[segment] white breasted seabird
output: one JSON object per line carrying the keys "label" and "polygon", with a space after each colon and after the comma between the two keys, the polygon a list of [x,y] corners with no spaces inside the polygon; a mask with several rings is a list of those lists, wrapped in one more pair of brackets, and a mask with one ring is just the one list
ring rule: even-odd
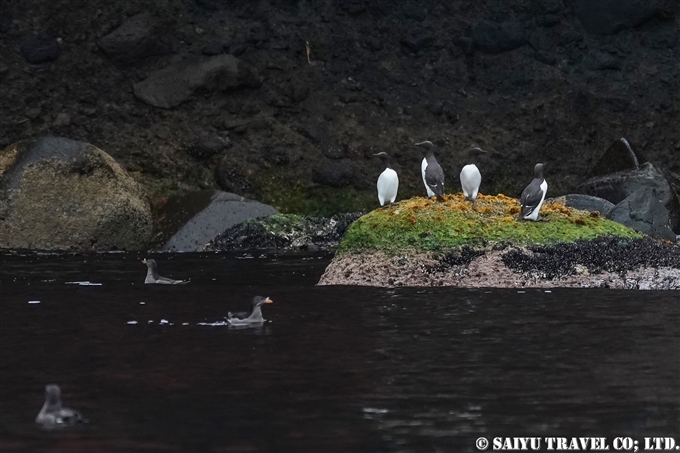
{"label": "white breasted seabird", "polygon": [[148,269],[144,284],[184,284],[188,283],[188,280],[176,280],[160,276],[157,269],[157,265],[154,259],[145,259],[141,262],[147,265]]}
{"label": "white breasted seabird", "polygon": [[46,428],[52,428],[63,427],[79,423],[86,423],[87,421],[80,413],[72,409],[66,408],[62,406],[61,395],[61,390],[59,386],[55,384],[48,384],[45,388],[45,402],[35,420],[39,424]]}
{"label": "white breasted seabird", "polygon": [[465,198],[474,202],[477,196],[481,181],[481,174],[475,163],[478,156],[488,152],[474,146],[468,153],[469,155],[469,164],[464,166],[461,171],[460,176],[461,185]]}
{"label": "white breasted seabird", "polygon": [[438,163],[434,155],[434,145],[429,141],[423,141],[414,145],[422,147],[426,150],[426,156],[422,159],[421,169],[423,181],[429,197],[435,196],[442,197],[444,193],[444,183],[445,179],[443,171],[441,167]]}
{"label": "white breasted seabird", "polygon": [[543,169],[544,165],[541,163],[537,163],[534,169],[534,178],[528,186],[524,190],[521,195],[520,202],[521,207],[519,215],[519,220],[531,220],[536,221],[538,216],[539,211],[546,195],[548,186],[543,175]]}
{"label": "white breasted seabird", "polygon": [[388,154],[384,152],[381,152],[373,155],[381,158],[385,165],[385,168],[378,178],[377,185],[378,198],[381,206],[383,206],[387,203],[393,203],[395,200],[397,195],[399,182],[398,175],[391,165],[391,160]]}
{"label": "white breasted seabird", "polygon": [[255,324],[262,324],[265,320],[262,315],[261,307],[265,304],[270,304],[274,302],[269,297],[255,296],[252,302],[252,310],[249,312],[238,312],[236,313],[228,312],[227,321],[230,325],[237,326],[241,326]]}

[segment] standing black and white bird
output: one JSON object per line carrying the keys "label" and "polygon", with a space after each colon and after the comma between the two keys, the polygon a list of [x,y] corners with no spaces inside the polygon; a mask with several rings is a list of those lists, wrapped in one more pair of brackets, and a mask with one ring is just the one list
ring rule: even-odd
{"label": "standing black and white bird", "polygon": [[423,148],[426,150],[426,156],[422,159],[421,169],[423,181],[429,198],[436,195],[438,197],[442,197],[444,193],[444,181],[445,179],[443,171],[441,167],[438,163],[434,155],[434,145],[429,141],[426,141],[414,144]]}
{"label": "standing black and white bird", "polygon": [[230,325],[237,326],[241,326],[253,324],[262,324],[265,320],[262,315],[261,307],[265,304],[270,304],[274,302],[269,297],[255,296],[252,301],[252,310],[249,312],[238,312],[236,313],[228,312],[227,321]]}
{"label": "standing black and white bird", "polygon": [[519,220],[531,220],[536,221],[538,216],[539,211],[546,195],[548,186],[543,175],[543,169],[544,165],[541,163],[537,163],[534,169],[534,178],[528,186],[524,190],[521,195],[520,202],[521,207],[519,215]]}
{"label": "standing black and white bird", "polygon": [[463,167],[460,174],[461,185],[465,198],[474,202],[477,196],[481,182],[481,174],[476,164],[477,158],[483,154],[488,154],[488,152],[474,146],[468,153],[469,155],[468,161],[471,162]]}
{"label": "standing black and white bird", "polygon": [[176,280],[160,276],[157,269],[157,265],[154,259],[144,259],[142,263],[147,265],[148,269],[144,284],[183,284],[188,283],[188,280]]}
{"label": "standing black and white bird", "polygon": [[397,196],[399,181],[396,171],[392,168],[390,156],[385,152],[381,152],[373,155],[380,158],[385,165],[385,169],[380,175],[377,182],[377,186],[378,198],[381,206],[383,206],[387,203],[393,203]]}
{"label": "standing black and white bird", "polygon": [[63,407],[61,399],[61,390],[59,386],[55,384],[50,384],[45,387],[45,402],[35,420],[39,424],[48,429],[59,427],[63,427],[79,423],[86,423],[87,421],[80,413],[72,409]]}

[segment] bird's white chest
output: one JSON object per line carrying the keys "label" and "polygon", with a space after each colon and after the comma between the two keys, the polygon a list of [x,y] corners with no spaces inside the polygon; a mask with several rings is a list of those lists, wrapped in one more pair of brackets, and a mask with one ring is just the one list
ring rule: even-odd
{"label": "bird's white chest", "polygon": [[432,190],[428,185],[426,179],[426,170],[428,166],[427,159],[428,158],[423,158],[421,165],[421,167],[422,179],[426,189],[428,197],[429,196],[430,197],[434,196],[434,192]]}
{"label": "bird's white chest", "polygon": [[475,164],[470,164],[463,167],[461,171],[460,177],[462,189],[465,197],[470,198],[475,198],[479,189],[481,182],[481,174],[479,170]]}
{"label": "bird's white chest", "polygon": [[378,179],[377,186],[379,200],[382,206],[387,202],[392,203],[395,201],[398,189],[399,182],[397,172],[390,168],[386,168],[380,175]]}

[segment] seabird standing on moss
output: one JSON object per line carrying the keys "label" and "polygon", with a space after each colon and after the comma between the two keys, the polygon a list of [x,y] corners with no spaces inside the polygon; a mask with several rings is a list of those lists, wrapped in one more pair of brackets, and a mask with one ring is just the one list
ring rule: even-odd
{"label": "seabird standing on moss", "polygon": [[265,304],[270,304],[274,302],[269,297],[255,296],[252,302],[252,312],[238,312],[236,313],[228,312],[227,321],[230,325],[239,326],[253,324],[262,324],[265,320],[262,315],[261,307]]}
{"label": "seabird standing on moss", "polygon": [[422,159],[421,169],[423,181],[429,197],[435,196],[442,197],[444,193],[444,181],[445,179],[443,171],[441,167],[438,163],[434,155],[434,146],[432,142],[428,141],[423,141],[414,145],[419,146],[426,150],[426,156]]}
{"label": "seabird standing on moss", "polygon": [[474,147],[468,151],[469,156],[468,160],[470,163],[462,168],[460,175],[460,179],[462,188],[465,198],[473,202],[475,202],[481,182],[481,174],[475,163],[479,155],[487,153],[488,152],[476,147]]}
{"label": "seabird standing on moss", "polygon": [[534,178],[528,186],[524,190],[521,195],[520,202],[521,207],[519,215],[519,220],[531,220],[536,221],[542,204],[545,198],[548,186],[543,175],[543,169],[544,165],[541,163],[537,163],[534,169]]}
{"label": "seabird standing on moss", "polygon": [[55,384],[50,384],[45,386],[45,402],[35,420],[39,424],[46,428],[52,428],[71,425],[78,423],[84,423],[88,421],[78,412],[72,409],[64,408],[61,401],[61,390],[59,386]]}
{"label": "seabird standing on moss", "polygon": [[176,280],[160,276],[157,270],[157,265],[154,259],[145,259],[141,262],[147,265],[148,269],[144,284],[183,284],[188,283],[188,281],[182,280]]}
{"label": "seabird standing on moss", "polygon": [[396,171],[392,168],[390,156],[385,152],[381,152],[373,155],[380,158],[385,163],[385,168],[378,178],[377,184],[378,198],[381,206],[383,206],[387,203],[393,203],[397,196],[399,181]]}

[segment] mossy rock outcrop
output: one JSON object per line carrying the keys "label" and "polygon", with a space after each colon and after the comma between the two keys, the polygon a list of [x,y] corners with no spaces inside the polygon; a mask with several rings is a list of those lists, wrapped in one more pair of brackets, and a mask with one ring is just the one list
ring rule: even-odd
{"label": "mossy rock outcrop", "polygon": [[543,244],[588,239],[607,234],[624,237],[642,237],[633,230],[603,217],[599,213],[576,210],[557,203],[546,202],[542,207],[537,222],[517,220],[519,205],[518,200],[501,194],[497,196],[479,195],[474,203],[466,202],[462,194],[446,195],[440,200],[415,197],[371,212],[354,222],[339,245],[338,253],[369,250],[377,250],[389,253],[402,253],[406,250],[419,251],[449,251],[463,246],[484,247],[489,243],[502,242],[518,245]]}
{"label": "mossy rock outcrop", "polygon": [[557,286],[668,289],[680,289],[680,250],[680,246],[656,241],[620,224],[605,218],[597,212],[577,210],[549,200],[542,206],[538,222],[518,220],[519,200],[501,195],[496,196],[480,195],[474,203],[467,202],[461,194],[446,195],[441,200],[415,197],[373,211],[360,218],[351,225],[340,243],[335,257],[318,284],[342,284],[384,286],[550,287]]}
{"label": "mossy rock outcrop", "polygon": [[94,250],[138,250],[146,247],[152,232],[151,210],[143,189],[109,154],[90,144],[59,137],[47,137],[19,142],[0,151],[0,248],[85,251]]}

